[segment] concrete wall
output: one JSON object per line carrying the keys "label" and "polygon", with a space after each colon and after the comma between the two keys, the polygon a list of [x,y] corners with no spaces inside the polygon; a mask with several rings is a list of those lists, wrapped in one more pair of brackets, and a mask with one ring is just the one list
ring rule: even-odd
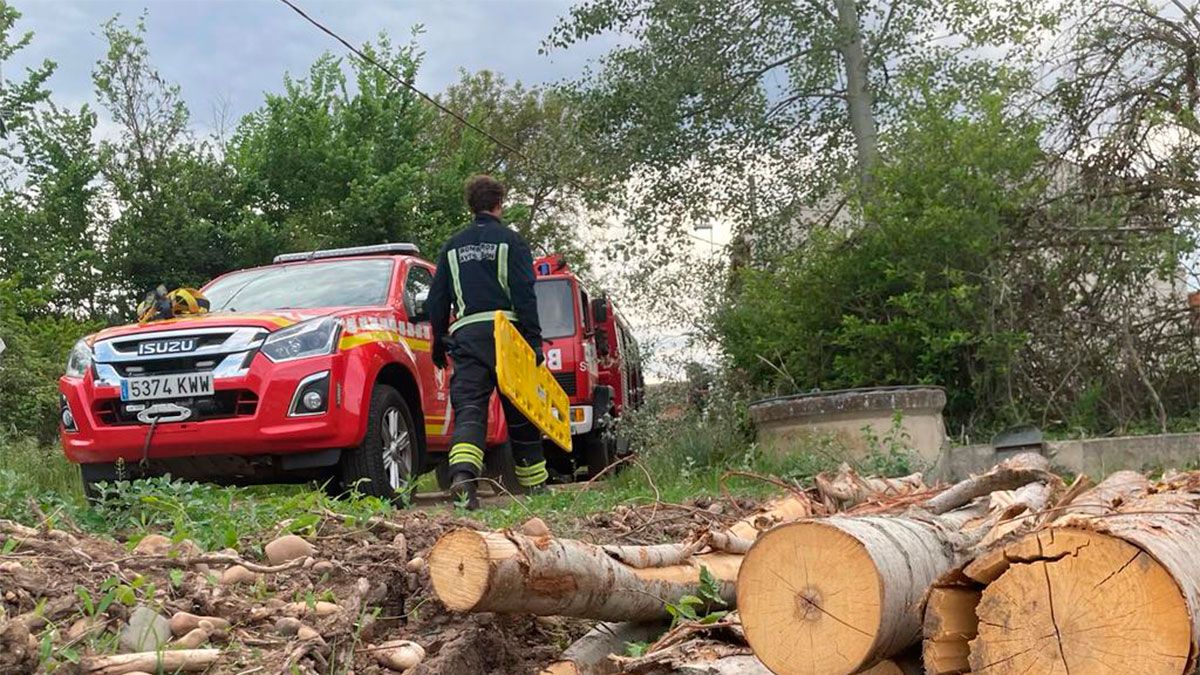
{"label": "concrete wall", "polygon": [[894,387],[888,388],[836,391],[766,400],[750,405],[750,414],[755,423],[759,446],[771,454],[779,455],[811,449],[814,443],[832,443],[850,458],[861,458],[873,449],[863,428],[868,428],[875,438],[884,439],[893,433],[895,412],[901,413],[899,432],[904,436],[904,444],[912,449],[926,466],[932,466],[938,459],[947,440],[942,415],[946,397],[941,389],[924,387]]}
{"label": "concrete wall", "polygon": [[[1150,471],[1164,469],[1200,468],[1200,433],[1183,433],[1058,441],[1048,442],[1042,450],[1057,470],[1098,478],[1119,470]],[[934,472],[938,477],[948,480],[959,480],[971,474],[984,471],[1016,452],[998,452],[990,445],[948,447],[942,455]]]}

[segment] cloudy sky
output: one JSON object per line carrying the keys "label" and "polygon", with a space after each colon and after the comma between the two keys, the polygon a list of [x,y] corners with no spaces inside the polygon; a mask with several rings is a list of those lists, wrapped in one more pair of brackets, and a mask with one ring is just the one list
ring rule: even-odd
{"label": "cloudy sky", "polygon": [[[147,11],[147,40],[153,62],[168,79],[181,86],[197,127],[211,128],[216,107],[226,106],[234,119],[260,105],[265,91],[279,91],[284,73],[302,74],[324,50],[341,55],[344,49],[277,0],[10,0],[24,16],[17,28],[35,32],[33,44],[6,66],[9,72],[48,58],[60,66],[51,83],[57,101],[73,105],[93,100],[90,71],[105,49],[98,26],[117,13],[131,24],[143,11]],[[356,45],[373,38],[384,29],[397,41],[404,41],[417,24],[425,27],[417,42],[427,55],[416,84],[434,93],[457,78],[459,70],[491,69],[528,84],[552,82],[578,75],[589,61],[604,53],[613,43],[608,39],[540,56],[539,46],[571,4],[568,0],[295,0],[297,5]]]}

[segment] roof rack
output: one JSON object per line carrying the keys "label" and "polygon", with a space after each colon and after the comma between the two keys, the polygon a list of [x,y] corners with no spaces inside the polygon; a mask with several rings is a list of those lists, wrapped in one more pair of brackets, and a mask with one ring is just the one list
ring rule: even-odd
{"label": "roof rack", "polygon": [[387,254],[419,255],[419,248],[413,243],[388,243],[376,245],[330,249],[282,254],[274,257],[273,263],[298,262],[320,259],[353,257],[360,256]]}

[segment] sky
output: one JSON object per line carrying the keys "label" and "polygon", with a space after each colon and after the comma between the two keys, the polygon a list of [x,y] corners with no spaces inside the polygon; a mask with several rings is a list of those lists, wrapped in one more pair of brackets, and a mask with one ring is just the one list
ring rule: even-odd
{"label": "sky", "polygon": [[[168,80],[180,85],[197,129],[213,129],[217,110],[224,108],[233,120],[261,105],[266,91],[280,91],[284,73],[302,76],[314,60],[326,50],[341,55],[345,49],[277,0],[10,0],[23,15],[17,30],[34,32],[33,42],[10,63],[4,76],[48,58],[59,64],[50,86],[58,102],[74,106],[94,100],[90,74],[95,62],[104,56],[105,45],[98,27],[117,13],[131,25],[143,11],[147,11],[147,42],[153,63]],[[458,78],[459,70],[490,69],[527,84],[548,83],[572,78],[614,44],[614,38],[604,38],[545,56],[537,53],[542,42],[573,3],[566,0],[293,0],[298,6],[352,43],[361,44],[385,29],[397,43],[406,41],[415,25],[425,27],[416,42],[426,55],[416,85],[434,94]]]}

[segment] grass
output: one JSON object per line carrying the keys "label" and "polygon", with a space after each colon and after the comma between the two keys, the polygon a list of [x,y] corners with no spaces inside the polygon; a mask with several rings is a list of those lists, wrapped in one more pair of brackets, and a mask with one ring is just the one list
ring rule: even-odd
{"label": "grass", "polygon": [[[313,533],[325,513],[334,512],[350,522],[393,511],[397,507],[378,499],[360,496],[333,500],[318,486],[223,487],[161,478],[113,485],[100,505],[90,508],[83,499],[77,467],[67,462],[58,448],[0,436],[0,517],[33,523],[46,516],[55,525],[67,520],[87,531],[135,540],[152,530],[177,539],[190,538],[208,551],[228,547],[244,550],[258,550],[265,532]],[[748,477],[722,477],[732,469],[803,481],[840,463],[838,454],[828,447],[816,447],[781,458],[766,457],[749,441],[737,416],[725,415],[666,420],[650,417],[630,421],[625,431],[641,451],[637,459],[585,489],[559,490],[470,513],[471,518],[492,527],[512,527],[537,514],[562,535],[578,534],[581,520],[589,514],[653,502],[681,503],[697,497],[729,495],[760,498],[779,493],[779,487]],[[863,463],[864,470],[895,474],[908,472],[904,456],[890,443]],[[431,474],[419,479],[418,492],[436,489]]]}

